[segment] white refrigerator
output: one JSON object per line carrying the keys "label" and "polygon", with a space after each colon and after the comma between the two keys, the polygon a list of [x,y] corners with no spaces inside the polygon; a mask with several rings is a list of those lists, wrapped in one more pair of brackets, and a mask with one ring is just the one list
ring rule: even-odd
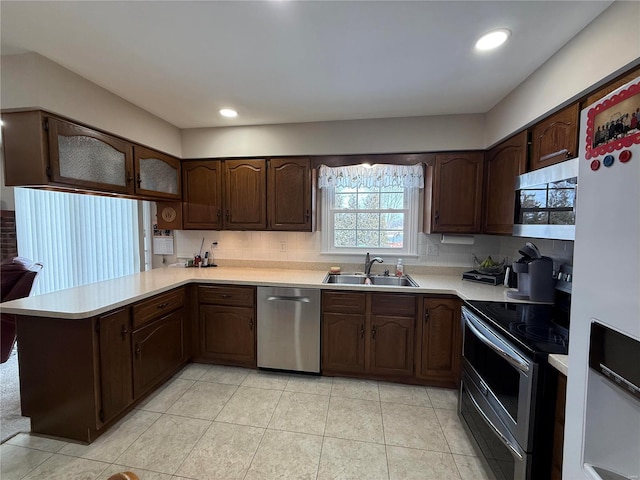
{"label": "white refrigerator", "polygon": [[[636,341],[640,340],[640,76],[633,81],[583,110],[581,120],[574,256],[574,276],[571,312],[564,450],[563,478],[569,480],[623,478],[640,478],[640,399],[626,393],[589,367],[591,322],[595,321]],[[640,369],[640,362],[634,368]]]}

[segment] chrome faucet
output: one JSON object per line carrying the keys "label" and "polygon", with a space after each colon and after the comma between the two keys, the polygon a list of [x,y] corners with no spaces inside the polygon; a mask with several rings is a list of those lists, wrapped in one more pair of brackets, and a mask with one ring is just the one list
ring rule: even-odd
{"label": "chrome faucet", "polygon": [[373,264],[373,263],[377,262],[379,263],[383,263],[383,259],[379,257],[375,257],[372,259],[370,259],[370,255],[367,251],[365,262],[364,270],[365,276],[369,277],[370,275],[370,271]]}

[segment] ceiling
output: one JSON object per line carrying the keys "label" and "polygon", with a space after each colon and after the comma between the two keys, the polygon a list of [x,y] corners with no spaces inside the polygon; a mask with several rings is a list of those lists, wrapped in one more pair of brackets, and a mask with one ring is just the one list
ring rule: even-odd
{"label": "ceiling", "polygon": [[[612,3],[608,1],[325,1],[268,0],[256,1],[37,2],[4,0],[0,3],[1,25],[0,50],[3,55],[35,51],[180,128],[184,128],[475,113],[486,113]],[[493,52],[476,54],[473,46],[480,35],[499,26],[513,31],[509,42]],[[226,119],[217,114],[224,106],[238,110],[238,118]]]}

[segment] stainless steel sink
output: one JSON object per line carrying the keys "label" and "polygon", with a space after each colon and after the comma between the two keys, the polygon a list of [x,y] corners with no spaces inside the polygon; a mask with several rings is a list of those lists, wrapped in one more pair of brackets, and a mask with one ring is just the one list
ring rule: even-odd
{"label": "stainless steel sink", "polygon": [[[371,285],[397,286],[418,287],[418,284],[408,275],[401,277],[374,275],[368,277]],[[326,284],[341,284],[362,285],[367,283],[367,277],[363,274],[331,274],[329,273],[322,282]]]}

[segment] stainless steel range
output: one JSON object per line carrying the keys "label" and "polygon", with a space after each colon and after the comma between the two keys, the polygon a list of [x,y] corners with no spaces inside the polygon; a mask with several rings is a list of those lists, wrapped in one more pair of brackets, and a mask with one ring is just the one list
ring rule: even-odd
{"label": "stainless steel range", "polygon": [[555,372],[551,371],[547,359],[549,353],[567,354],[568,348],[568,326],[570,295],[558,291],[556,306],[536,304],[468,301],[462,306],[463,338],[462,379],[459,409],[462,416],[477,441],[497,479],[520,480],[544,479],[550,476],[553,416],[556,393]]}

